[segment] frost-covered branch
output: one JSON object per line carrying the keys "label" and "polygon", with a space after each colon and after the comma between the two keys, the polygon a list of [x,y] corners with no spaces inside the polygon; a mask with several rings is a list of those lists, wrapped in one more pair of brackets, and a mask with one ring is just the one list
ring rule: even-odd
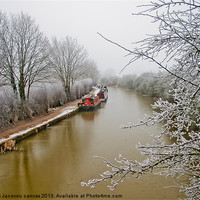
{"label": "frost-covered branch", "polygon": [[179,7],[184,5],[187,6],[184,10],[185,11],[189,11],[187,10],[191,11],[192,10],[200,7],[200,5],[199,1],[195,0],[160,0],[156,1],[151,1],[151,4],[146,5],[142,5],[138,7],[143,7],[148,8],[144,11],[146,12],[150,12],[163,8],[169,10],[171,8],[175,8],[173,7],[177,6]]}
{"label": "frost-covered branch", "polygon": [[[137,147],[144,156],[145,154],[145,159],[141,162],[130,160],[119,155],[114,164],[104,158],[98,157],[103,159],[110,171],[107,171],[102,174],[100,179],[94,179],[82,184],[84,186],[90,186],[94,187],[97,183],[110,180],[110,189],[114,189],[127,175],[131,175],[137,178],[145,174],[153,172],[166,176],[183,177],[188,180],[187,183],[178,184],[181,192],[185,192],[187,199],[200,199],[200,91],[200,31],[200,2],[193,0],[160,0],[153,1],[148,5],[141,7],[147,9],[135,14],[143,17],[150,17],[154,23],[158,23],[158,33],[153,35],[147,36],[147,38],[134,44],[134,48],[130,50],[111,40],[99,34],[102,38],[126,51],[130,57],[129,65],[139,59],[147,60],[156,64],[168,73],[171,80],[169,87],[170,101],[165,99],[159,99],[151,106],[154,110],[152,115],[146,115],[143,120],[136,122],[132,122],[121,128],[134,128],[140,126],[151,126],[156,124],[160,125],[161,129],[159,135],[151,134],[153,142],[153,144],[138,144]],[[167,136],[169,139],[168,144],[164,141]]]}

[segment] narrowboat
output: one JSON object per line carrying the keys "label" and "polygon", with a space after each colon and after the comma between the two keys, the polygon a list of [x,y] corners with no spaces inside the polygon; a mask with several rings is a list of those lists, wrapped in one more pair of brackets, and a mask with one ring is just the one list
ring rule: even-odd
{"label": "narrowboat", "polygon": [[104,102],[102,101],[107,101],[108,97],[108,90],[106,86],[101,86],[100,90],[97,95],[98,95],[101,101]]}
{"label": "narrowboat", "polygon": [[93,110],[98,107],[100,106],[101,102],[99,96],[88,96],[90,97],[86,97],[81,100],[82,101],[78,103],[79,111],[88,111]]}

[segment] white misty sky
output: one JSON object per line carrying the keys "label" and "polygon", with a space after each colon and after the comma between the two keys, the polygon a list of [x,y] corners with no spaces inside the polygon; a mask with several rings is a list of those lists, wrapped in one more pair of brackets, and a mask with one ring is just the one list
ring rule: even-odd
{"label": "white misty sky", "polygon": [[[97,64],[98,68],[103,74],[107,73],[111,74],[113,73],[118,74],[121,69],[128,63],[130,57],[125,57],[126,52],[118,47],[106,41],[97,34],[97,32],[127,48],[132,49],[132,44],[130,43],[143,39],[146,34],[150,34],[156,32],[155,25],[151,24],[150,19],[144,18],[145,17],[132,16],[132,14],[138,10],[137,5],[145,4],[149,0],[124,0],[118,1],[112,0],[108,1],[92,0],[88,1],[84,0],[56,0],[52,1],[44,0],[34,0],[36,1],[26,0],[22,1],[16,0],[11,1],[9,0],[0,0],[0,10],[7,13],[18,13],[22,11],[31,15],[39,26],[41,30],[50,40],[52,36],[56,36],[58,39],[63,38],[67,35],[77,39],[80,44],[84,45],[84,46],[88,52],[90,59],[94,60]],[[159,70],[158,68],[147,62],[140,61],[129,66],[122,74],[127,74],[134,73],[138,75],[143,72]]]}

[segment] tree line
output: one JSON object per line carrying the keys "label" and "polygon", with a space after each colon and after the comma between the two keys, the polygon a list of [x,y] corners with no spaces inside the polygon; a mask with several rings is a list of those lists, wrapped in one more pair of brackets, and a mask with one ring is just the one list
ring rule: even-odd
{"label": "tree line", "polygon": [[153,97],[161,97],[164,99],[170,99],[170,93],[171,83],[172,77],[167,75],[163,72],[154,73],[148,72],[147,72],[138,76],[134,74],[130,74],[121,76],[122,77],[116,76],[103,77],[101,80],[102,83],[108,85],[120,87],[126,89],[130,89],[141,94],[142,95],[147,95]]}
{"label": "tree line", "polygon": [[[48,112],[48,108],[54,106],[59,102],[62,104],[75,99],[88,92],[92,84],[92,80],[96,80],[99,74],[96,63],[90,59],[86,50],[76,39],[69,36],[61,39],[54,37],[50,40],[40,31],[39,27],[31,16],[22,12],[19,14],[7,14],[0,11],[0,105],[1,109],[0,114],[0,128],[5,127],[11,123],[18,120],[30,118],[34,115],[44,112]],[[38,107],[35,112],[33,107],[36,107],[37,101],[45,102],[45,106],[38,103]],[[51,85],[58,85],[52,90],[48,89],[54,87]],[[57,97],[53,97],[57,90]]]}

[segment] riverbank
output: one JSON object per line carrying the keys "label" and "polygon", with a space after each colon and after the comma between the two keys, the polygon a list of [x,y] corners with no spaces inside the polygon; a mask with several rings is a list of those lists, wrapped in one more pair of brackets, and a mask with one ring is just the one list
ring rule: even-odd
{"label": "riverbank", "polygon": [[[78,110],[78,105],[77,107],[78,101],[79,103],[81,99],[80,99],[73,101],[66,104],[61,107],[58,107],[54,109],[49,109],[49,114],[41,117],[37,117],[37,118],[31,121],[17,126],[13,128],[0,133],[0,153],[7,151],[5,150],[10,150],[15,148],[15,144],[26,138],[38,133],[42,130],[43,130],[56,123],[77,112]],[[89,94],[87,95],[97,95],[97,94],[99,90],[98,88],[93,87]]]}
{"label": "riverbank", "polygon": [[72,102],[70,102],[61,107],[59,107],[50,110],[49,114],[44,116],[38,117],[35,119],[29,122],[24,123],[13,128],[0,133],[0,147],[4,147],[2,146],[7,142],[11,140],[15,141],[15,143],[17,143],[22,140],[32,135],[36,134],[50,126],[60,121],[68,116],[70,116],[76,112],[78,111],[77,103],[81,100],[79,99]]}

